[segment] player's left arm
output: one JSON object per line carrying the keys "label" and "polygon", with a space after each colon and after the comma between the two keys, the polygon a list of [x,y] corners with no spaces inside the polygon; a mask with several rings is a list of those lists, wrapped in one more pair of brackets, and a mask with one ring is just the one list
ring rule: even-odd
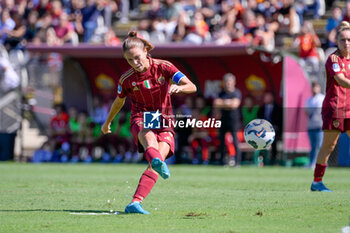
{"label": "player's left arm", "polygon": [[169,89],[169,93],[170,95],[176,93],[187,93],[185,94],[193,93],[197,91],[197,87],[185,76],[183,76],[179,81],[177,84],[171,84],[171,85]]}

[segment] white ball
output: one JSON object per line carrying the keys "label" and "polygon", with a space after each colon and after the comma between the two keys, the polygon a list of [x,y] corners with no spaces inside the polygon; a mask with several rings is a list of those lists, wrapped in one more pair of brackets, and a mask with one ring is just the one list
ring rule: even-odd
{"label": "white ball", "polygon": [[266,120],[262,119],[256,119],[254,120],[253,120],[247,124],[244,130],[244,137],[246,142],[252,147],[256,150],[260,150],[269,149],[275,138],[275,131],[271,123]]}

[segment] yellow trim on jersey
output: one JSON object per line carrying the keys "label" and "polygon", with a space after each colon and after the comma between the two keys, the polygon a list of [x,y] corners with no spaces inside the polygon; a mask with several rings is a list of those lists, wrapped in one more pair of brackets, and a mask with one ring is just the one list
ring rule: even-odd
{"label": "yellow trim on jersey", "polygon": [[338,62],[338,56],[334,54],[332,54],[331,57],[331,61],[334,62]]}
{"label": "yellow trim on jersey", "polygon": [[135,70],[131,69],[130,70],[126,72],[126,73],[122,75],[119,81],[120,84],[124,84],[122,83],[135,72],[133,71]]}
{"label": "yellow trim on jersey", "polygon": [[169,67],[173,66],[172,65],[169,61],[158,59],[153,59],[154,63],[158,65],[163,64]]}

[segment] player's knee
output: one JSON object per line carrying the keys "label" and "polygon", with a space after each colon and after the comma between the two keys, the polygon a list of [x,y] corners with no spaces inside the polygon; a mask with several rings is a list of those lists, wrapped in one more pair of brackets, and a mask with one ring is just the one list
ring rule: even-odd
{"label": "player's knee", "polygon": [[141,143],[145,149],[149,147],[153,147],[157,149],[158,149],[158,144],[155,136],[153,132],[149,131],[142,131],[144,130],[140,131],[138,135],[138,139]]}

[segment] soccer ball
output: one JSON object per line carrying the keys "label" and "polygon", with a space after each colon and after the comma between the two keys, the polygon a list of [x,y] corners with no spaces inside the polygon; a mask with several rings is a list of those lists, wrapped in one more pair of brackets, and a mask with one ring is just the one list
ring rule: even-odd
{"label": "soccer ball", "polygon": [[252,147],[256,150],[260,150],[269,149],[275,138],[275,131],[271,123],[266,120],[262,119],[256,119],[254,120],[253,120],[247,124],[244,130],[244,137],[246,142]]}

